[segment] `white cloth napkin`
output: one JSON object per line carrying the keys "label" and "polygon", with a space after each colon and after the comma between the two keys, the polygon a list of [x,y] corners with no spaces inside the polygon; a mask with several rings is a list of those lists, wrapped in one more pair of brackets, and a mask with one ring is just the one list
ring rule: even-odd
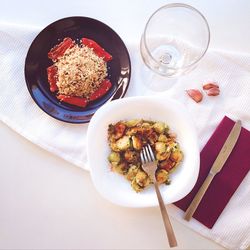
{"label": "white cloth napkin", "polygon": [[[166,79],[155,75],[143,64],[139,52],[139,44],[131,44],[127,42],[132,64],[132,77],[126,96],[145,95],[163,95],[174,98],[185,104],[193,119],[199,136],[200,150],[203,147],[222,118],[226,115],[233,119],[241,119],[245,128],[250,129],[250,55],[228,53],[228,52],[210,50],[195,70],[175,80]],[[65,123],[58,121],[44,113],[32,100],[26,87],[24,76],[24,62],[27,51],[32,41],[41,29],[33,27],[33,29],[21,26],[0,24],[0,79],[1,87],[0,110],[0,119],[12,128],[32,142],[82,168],[88,170],[86,151],[86,134],[88,125],[84,124],[77,125]],[[246,177],[216,223],[211,231],[193,219],[189,224],[182,219],[184,213],[174,206],[170,206],[171,215],[189,227],[205,236],[230,249],[246,249],[250,244],[250,173]],[[203,102],[197,104],[187,96],[185,89],[195,88],[202,89],[202,84],[210,81],[215,81],[220,85],[221,93],[218,97],[209,97],[204,94]],[[173,87],[167,91],[165,87],[169,84]]]}

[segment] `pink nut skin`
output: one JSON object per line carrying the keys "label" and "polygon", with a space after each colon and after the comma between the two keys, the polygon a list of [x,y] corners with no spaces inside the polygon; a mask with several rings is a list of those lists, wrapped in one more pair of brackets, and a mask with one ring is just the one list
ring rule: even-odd
{"label": "pink nut skin", "polygon": [[215,87],[208,89],[206,92],[208,96],[218,96],[220,93],[220,89],[216,87]]}
{"label": "pink nut skin", "polygon": [[200,90],[196,89],[188,89],[190,90],[186,90],[187,94],[197,103],[201,102],[203,98],[203,95]]}
{"label": "pink nut skin", "polygon": [[203,85],[203,90],[208,90],[212,88],[219,88],[219,85],[218,84],[213,82],[210,82]]}

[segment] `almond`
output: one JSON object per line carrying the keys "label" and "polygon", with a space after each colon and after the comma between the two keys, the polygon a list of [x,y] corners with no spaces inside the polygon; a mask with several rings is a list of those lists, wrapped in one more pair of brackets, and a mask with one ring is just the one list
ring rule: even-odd
{"label": "almond", "polygon": [[187,92],[187,93],[194,101],[198,103],[199,102],[203,99],[203,95],[200,90],[196,89],[190,89],[185,91]]}
{"label": "almond", "polygon": [[218,96],[220,93],[220,89],[217,87],[213,87],[207,90],[206,91],[207,95],[210,96]]}
{"label": "almond", "polygon": [[219,88],[219,85],[213,82],[209,82],[211,83],[207,83],[203,85],[203,90],[208,90],[212,88]]}

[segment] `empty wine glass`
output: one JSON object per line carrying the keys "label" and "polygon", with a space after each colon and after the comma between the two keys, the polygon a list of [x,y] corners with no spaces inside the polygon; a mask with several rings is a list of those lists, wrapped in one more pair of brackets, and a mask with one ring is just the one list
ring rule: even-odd
{"label": "empty wine glass", "polygon": [[141,38],[140,50],[143,60],[148,67],[156,73],[165,77],[174,77],[189,71],[194,68],[203,57],[208,49],[210,38],[210,33],[209,26],[204,16],[196,9],[191,6],[185,4],[181,4],[169,4],[162,7],[157,10],[152,14],[147,23]]}

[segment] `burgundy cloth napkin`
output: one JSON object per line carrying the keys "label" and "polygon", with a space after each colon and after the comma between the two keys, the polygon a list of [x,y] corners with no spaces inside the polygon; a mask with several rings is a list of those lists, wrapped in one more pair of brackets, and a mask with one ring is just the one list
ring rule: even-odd
{"label": "burgundy cloth napkin", "polygon": [[[237,142],[233,150],[221,171],[215,176],[205,194],[193,216],[197,220],[209,228],[212,228],[225,207],[248,172],[250,168],[250,132],[243,127]],[[206,178],[210,170],[212,165],[235,123],[229,118],[225,116],[201,152],[200,157],[200,170],[197,183],[189,194],[181,200],[174,204],[185,211],[191,202]]]}

